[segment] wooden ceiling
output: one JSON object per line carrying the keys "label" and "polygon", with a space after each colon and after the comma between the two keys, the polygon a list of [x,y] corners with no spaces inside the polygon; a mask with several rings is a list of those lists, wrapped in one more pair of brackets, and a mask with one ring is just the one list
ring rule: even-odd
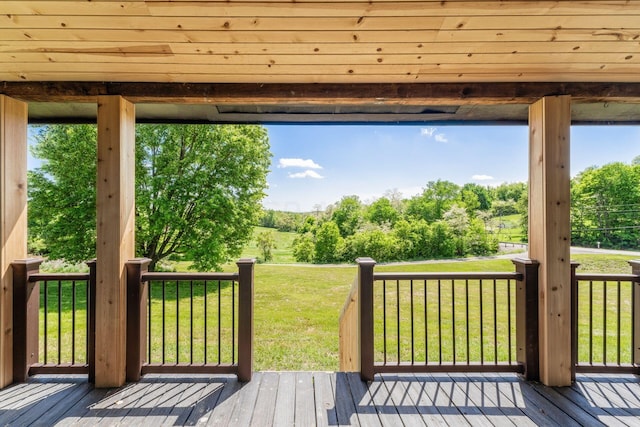
{"label": "wooden ceiling", "polygon": [[[132,82],[226,84],[456,84],[602,82],[622,85],[640,82],[640,1],[439,1],[387,0],[199,1],[24,0],[0,2],[0,81],[10,88],[12,82]],[[228,110],[249,118],[263,112],[286,114],[339,114],[328,101],[321,110],[302,101],[289,108],[275,107],[281,103],[231,103],[232,107],[217,108],[216,115]],[[382,108],[383,100],[356,111],[343,108],[343,114],[399,115],[406,113],[409,119],[424,120],[436,113],[454,117],[461,104],[453,98],[447,102],[448,110],[411,109]],[[589,102],[609,102],[595,94]],[[498,120],[505,112],[492,114]]]}

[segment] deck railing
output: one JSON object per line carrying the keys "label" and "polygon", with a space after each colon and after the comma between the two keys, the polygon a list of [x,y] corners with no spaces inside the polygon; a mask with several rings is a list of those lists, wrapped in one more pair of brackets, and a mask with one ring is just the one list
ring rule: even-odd
{"label": "deck railing", "polygon": [[640,288],[640,263],[632,260],[632,274],[588,274],[576,273],[577,263],[572,263],[573,303],[573,339],[572,354],[577,373],[629,373],[640,374]]}
{"label": "deck railing", "polygon": [[14,381],[23,381],[30,375],[45,373],[73,373],[88,374],[91,381],[95,374],[92,363],[94,351],[95,303],[91,297],[95,292],[95,261],[87,262],[91,270],[87,273],[40,273],[39,269],[42,259],[29,259],[13,262],[14,304],[13,320],[14,328]]}
{"label": "deck railing", "polygon": [[253,345],[253,274],[254,260],[239,260],[237,273],[172,273],[147,271],[149,260],[141,259],[128,263],[128,315],[127,348],[132,350],[127,355],[127,380],[132,381],[138,380],[144,373],[234,373],[243,381],[249,381],[252,373]]}
{"label": "deck railing", "polygon": [[[537,347],[530,342],[537,337],[537,330],[527,330],[526,324],[537,323],[537,264],[527,260],[516,261],[517,272],[443,273],[374,273],[375,262],[368,258],[358,259],[359,273],[341,317],[341,370],[360,370],[363,379],[371,380],[376,373],[405,372],[522,372],[533,378],[538,375],[533,366],[537,360]],[[528,314],[535,317],[527,322],[524,317]],[[359,348],[348,342],[359,342]],[[522,334],[517,333],[517,323]],[[527,294],[527,278],[530,290]]]}
{"label": "deck railing", "polygon": [[[127,263],[127,330],[126,365],[128,381],[136,381],[145,373],[235,373],[241,381],[251,380],[253,355],[253,274],[254,260],[239,260],[237,273],[156,273],[146,271],[150,260],[138,259]],[[14,307],[13,314],[14,336],[14,381],[25,381],[28,376],[41,373],[65,374],[70,373],[88,374],[90,382],[95,378],[94,356],[95,328],[95,261],[89,263],[90,273],[39,273],[40,259],[27,259],[13,262]]]}

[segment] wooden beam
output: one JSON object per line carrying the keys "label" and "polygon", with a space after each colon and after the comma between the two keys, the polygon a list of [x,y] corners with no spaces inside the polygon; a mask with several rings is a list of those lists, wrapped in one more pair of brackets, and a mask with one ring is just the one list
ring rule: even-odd
{"label": "wooden beam", "polygon": [[27,104],[0,94],[0,284],[2,291],[0,295],[0,387],[5,387],[13,381],[13,275],[11,263],[15,260],[26,258],[27,250],[27,134]]}
{"label": "wooden beam", "polygon": [[530,134],[529,173],[529,258],[539,261],[539,308],[540,376],[543,383],[550,386],[567,386],[571,384],[571,282],[570,255],[570,170],[569,166],[571,110],[569,96],[544,97],[530,106],[529,120]]}
{"label": "wooden beam", "polygon": [[99,95],[120,95],[135,103],[199,104],[324,104],[365,105],[369,104],[420,105],[453,105],[530,104],[544,96],[571,95],[574,102],[640,102],[640,83],[525,83],[410,83],[398,84],[386,83],[310,84],[299,83],[279,84],[232,83],[224,84],[204,83],[110,82],[4,82],[0,83],[0,93],[29,102],[96,102]]}
{"label": "wooden beam", "polygon": [[115,387],[123,385],[125,381],[126,357],[126,262],[134,257],[134,231],[135,217],[134,213],[135,125],[135,116],[134,105],[118,96],[99,96],[98,101],[97,217],[97,261],[95,363],[95,387]]}

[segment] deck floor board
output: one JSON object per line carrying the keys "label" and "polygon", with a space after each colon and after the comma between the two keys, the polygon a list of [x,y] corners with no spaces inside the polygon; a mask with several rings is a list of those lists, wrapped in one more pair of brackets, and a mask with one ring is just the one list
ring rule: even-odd
{"label": "deck floor board", "polygon": [[536,383],[529,383],[512,374],[404,374],[379,376],[372,382],[362,382],[356,373],[302,372],[257,372],[250,383],[241,383],[233,376],[181,375],[147,375],[139,382],[116,389],[95,389],[82,378],[75,377],[37,376],[22,384],[14,385],[0,391],[0,424],[27,426],[50,425],[110,426],[121,425],[157,427],[163,425],[267,426],[427,426],[492,425],[525,427],[535,425],[561,426],[580,425],[603,425],[640,427],[640,380],[634,376],[580,375],[572,387],[552,388]]}

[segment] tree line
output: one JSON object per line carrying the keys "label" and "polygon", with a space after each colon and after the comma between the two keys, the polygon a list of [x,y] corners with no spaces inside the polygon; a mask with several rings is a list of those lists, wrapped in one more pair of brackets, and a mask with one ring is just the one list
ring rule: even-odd
{"label": "tree line", "polygon": [[321,211],[303,214],[267,210],[260,221],[262,226],[276,228],[282,231],[294,231],[299,234],[294,243],[293,252],[297,261],[319,263],[352,262],[356,257],[369,256],[380,262],[419,259],[462,257],[470,255],[488,255],[497,252],[500,233],[500,217],[518,213],[526,188],[525,183],[510,183],[492,187],[470,183],[460,186],[449,181],[437,180],[428,183],[421,194],[405,200],[398,191],[389,191],[382,197],[369,204],[365,204],[356,196],[345,196],[338,202]]}

